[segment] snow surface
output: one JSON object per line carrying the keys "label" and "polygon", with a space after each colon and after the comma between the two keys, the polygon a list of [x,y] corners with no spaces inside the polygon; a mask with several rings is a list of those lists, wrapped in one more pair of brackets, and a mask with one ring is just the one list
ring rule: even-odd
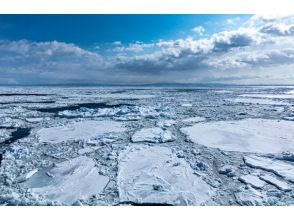
{"label": "snow surface", "polygon": [[253,152],[264,153],[278,153],[286,151],[294,151],[294,125],[293,121],[261,119],[245,119],[243,120],[199,123],[189,127],[182,128],[181,131],[188,136],[189,139],[195,143],[214,148],[219,148],[226,151]]}
{"label": "snow surface", "polygon": [[78,200],[90,197],[90,196],[100,194],[106,186],[110,178],[98,174],[99,170],[95,166],[95,162],[91,159],[85,156],[79,156],[79,157],[60,163],[46,173],[42,172],[38,175],[34,175],[26,185],[33,193],[41,195],[48,199],[66,204],[72,204]]}
{"label": "snow surface", "polygon": [[173,135],[171,131],[163,129],[158,127],[153,127],[155,128],[144,128],[134,133],[132,137],[132,142],[141,142],[160,143],[169,142],[175,140],[175,136]]}
{"label": "snow surface", "polygon": [[264,174],[260,176],[260,179],[264,180],[264,181],[269,183],[275,186],[279,189],[285,191],[290,191],[291,189],[289,185],[285,182],[280,180],[273,176],[268,174]]}
{"label": "snow surface", "polygon": [[267,171],[272,172],[281,177],[289,181],[294,182],[294,164],[288,163],[285,162],[280,160],[263,157],[257,156],[244,156],[244,160],[247,165],[252,167],[262,169]]}
{"label": "snow surface", "polygon": [[195,175],[187,162],[183,159],[179,158],[167,147],[155,146],[151,146],[140,144],[133,144],[120,154],[119,159],[118,182],[119,196],[121,202],[130,201],[136,203],[152,203],[161,204],[184,205],[198,205],[206,203],[211,197],[213,191],[208,184],[204,182],[201,178]]}
{"label": "snow surface", "polygon": [[73,140],[88,139],[103,135],[108,133],[117,132],[122,132],[126,130],[123,127],[121,122],[105,121],[99,121],[90,120],[86,121],[82,121],[69,124],[62,126],[53,127],[47,128],[43,128],[38,131],[39,139],[41,142],[54,143],[67,142],[65,141]]}
{"label": "snow surface", "polygon": [[240,181],[250,185],[256,188],[262,188],[264,187],[266,183],[263,181],[257,176],[252,175],[248,174],[249,175],[244,175],[239,177],[239,179]]}

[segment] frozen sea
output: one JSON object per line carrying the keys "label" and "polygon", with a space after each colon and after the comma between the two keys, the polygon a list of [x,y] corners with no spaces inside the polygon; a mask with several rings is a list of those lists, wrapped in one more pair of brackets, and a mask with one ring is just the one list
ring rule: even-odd
{"label": "frozen sea", "polygon": [[0,205],[265,205],[294,205],[294,86],[226,86],[224,87],[42,87],[0,87]]}

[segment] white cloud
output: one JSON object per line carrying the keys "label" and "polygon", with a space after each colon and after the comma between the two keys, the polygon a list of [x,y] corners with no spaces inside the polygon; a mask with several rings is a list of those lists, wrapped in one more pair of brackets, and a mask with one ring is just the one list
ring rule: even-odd
{"label": "white cloud", "polygon": [[267,83],[285,83],[294,82],[293,66],[294,60],[294,16],[253,16],[246,22],[234,30],[219,32],[207,37],[198,38],[205,30],[197,27],[196,31],[200,35],[196,38],[189,37],[173,40],[159,40],[152,43],[147,43],[136,41],[124,46],[120,41],[113,42],[110,55],[102,56],[95,52],[83,49],[75,45],[56,41],[48,42],[33,42],[25,40],[17,41],[0,41],[0,83],[12,82],[17,83],[128,83],[177,82],[202,82]]}
{"label": "white cloud", "polygon": [[196,27],[195,27],[191,30],[194,32],[201,36],[202,36],[205,31],[205,28],[202,26],[198,26]]}

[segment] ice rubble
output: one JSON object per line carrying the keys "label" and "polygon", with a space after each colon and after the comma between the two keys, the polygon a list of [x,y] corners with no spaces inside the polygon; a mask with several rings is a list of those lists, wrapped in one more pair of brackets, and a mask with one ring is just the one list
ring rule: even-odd
{"label": "ice rubble", "polygon": [[119,154],[118,185],[120,202],[131,202],[145,204],[151,203],[160,204],[185,205],[196,205],[205,204],[211,197],[213,191],[208,184],[203,181],[200,177],[194,174],[192,169],[184,159],[177,157],[168,147],[154,146],[149,146],[141,144],[133,144]]}
{"label": "ice rubble", "polygon": [[289,185],[285,182],[280,180],[273,176],[268,174],[264,174],[260,176],[260,179],[264,180],[266,182],[275,186],[279,189],[285,191],[290,191],[291,189]]}
{"label": "ice rubble", "polygon": [[109,178],[105,176],[99,175],[99,171],[97,167],[95,167],[95,162],[91,159],[85,156],[79,156],[79,157],[57,164],[55,167],[48,171],[39,172],[33,176],[25,183],[26,187],[29,187],[31,192],[36,194],[41,195],[50,200],[60,202],[66,204],[72,204],[78,200],[87,198],[93,195],[97,195],[101,193],[107,185]]}
{"label": "ice rubble", "polygon": [[281,101],[277,101],[268,99],[252,98],[237,98],[231,99],[225,99],[228,101],[238,103],[252,104],[267,105],[284,106],[292,105],[290,103]]}
{"label": "ice rubble", "polygon": [[291,164],[291,162],[287,163],[283,161],[275,159],[257,156],[251,155],[253,156],[244,156],[244,162],[250,167],[262,169],[267,171],[272,172],[281,177],[289,181],[294,183],[294,164]]}
{"label": "ice rubble", "polygon": [[244,119],[244,120],[212,122],[204,123],[199,123],[189,127],[180,128],[182,132],[187,135],[190,140],[196,143],[214,148],[219,148],[226,151],[252,152],[265,153],[279,153],[287,151],[294,152],[294,123],[290,121],[280,120],[258,119]]}
{"label": "ice rubble", "polygon": [[141,142],[160,143],[169,142],[175,140],[175,136],[173,135],[171,131],[157,127],[153,127],[155,128],[144,128],[140,130],[135,132],[132,137],[132,142]]}
{"label": "ice rubble", "polygon": [[245,175],[243,175],[239,177],[239,180],[244,183],[249,184],[255,188],[259,188],[260,189],[264,187],[266,183],[257,176],[249,174]]}
{"label": "ice rubble", "polygon": [[0,143],[2,143],[9,139],[11,134],[11,131],[4,129],[0,129]]}
{"label": "ice rubble", "polygon": [[68,117],[112,117],[117,120],[123,121],[134,120],[139,120],[142,118],[149,118],[153,119],[157,118],[161,116],[166,116],[169,114],[169,110],[167,107],[161,106],[154,106],[150,107],[142,106],[123,106],[119,108],[95,108],[97,109],[82,108],[75,110],[65,110],[58,113],[59,116]]}
{"label": "ice rubble", "polygon": [[65,142],[71,140],[89,139],[92,138],[113,132],[122,132],[126,129],[123,127],[121,122],[109,121],[101,121],[87,120],[85,121],[81,121],[61,126],[45,128],[40,129],[37,133],[41,142],[52,143],[56,143]]}

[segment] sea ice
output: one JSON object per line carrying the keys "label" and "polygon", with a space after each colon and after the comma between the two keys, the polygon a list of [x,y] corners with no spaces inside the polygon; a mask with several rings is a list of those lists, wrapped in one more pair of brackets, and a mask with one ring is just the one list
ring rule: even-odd
{"label": "sea ice", "polygon": [[239,96],[244,97],[257,98],[261,98],[276,99],[294,99],[294,94],[289,93],[287,94],[243,94]]}
{"label": "sea ice", "polygon": [[37,194],[42,195],[48,199],[48,200],[60,202],[66,204],[72,204],[78,200],[87,198],[93,195],[96,195],[101,193],[107,184],[109,180],[109,178],[105,176],[99,175],[99,171],[97,167],[95,167],[95,162],[91,159],[85,156],[79,156],[79,157],[57,164],[57,166],[46,172],[44,171],[36,174],[29,179],[25,184],[33,193]]}
{"label": "sea ice", "polygon": [[268,174],[263,174],[265,175],[261,175],[260,178],[266,182],[267,182],[275,186],[279,189],[285,191],[290,191],[291,189],[289,185],[285,182],[280,180],[273,176]]}
{"label": "sea ice", "polygon": [[235,193],[236,200],[240,205],[251,206],[257,206],[264,205],[264,197],[262,193],[251,187],[240,187],[237,193]]}
{"label": "sea ice", "polygon": [[131,202],[145,204],[152,203],[161,204],[184,205],[197,205],[204,204],[210,199],[213,192],[210,186],[206,183],[198,176],[194,174],[192,169],[185,160],[176,156],[169,148],[159,146],[135,145],[133,144],[119,155],[118,183],[120,202]]}
{"label": "sea ice", "polygon": [[285,102],[281,101],[277,101],[268,99],[254,98],[235,98],[233,99],[225,99],[228,101],[238,103],[255,104],[264,105],[268,105],[283,106],[287,106],[292,104]]}
{"label": "sea ice", "polygon": [[294,164],[291,164],[291,162],[287,163],[276,159],[266,158],[267,157],[253,156],[244,156],[244,161],[247,165],[251,167],[256,168],[262,169],[267,171],[272,172],[281,177],[291,182],[294,182]]}
{"label": "sea ice", "polygon": [[202,122],[206,120],[204,117],[201,117],[197,116],[195,117],[187,118],[182,120],[182,122],[187,123],[193,123]]}
{"label": "sea ice", "polygon": [[196,143],[214,148],[219,148],[228,151],[250,152],[267,153],[279,153],[287,151],[294,151],[294,125],[293,121],[261,119],[244,119],[245,120],[211,122],[205,123],[198,123],[192,126],[181,128],[182,132],[187,135],[190,140]]}
{"label": "sea ice", "polygon": [[254,187],[257,188],[262,188],[264,187],[266,183],[263,181],[257,176],[252,175],[248,174],[249,175],[243,175],[239,177],[239,180],[244,183],[249,184]]}
{"label": "sea ice", "polygon": [[163,129],[158,127],[153,127],[155,128],[144,128],[138,131],[136,131],[132,137],[132,142],[143,142],[160,143],[169,142],[175,140],[175,136],[173,135],[171,131]]}
{"label": "sea ice", "polygon": [[123,127],[121,122],[109,121],[102,121],[88,120],[86,121],[82,121],[69,124],[62,126],[53,127],[47,128],[43,128],[38,131],[39,139],[41,142],[54,143],[67,142],[65,141],[73,140],[88,139],[114,132],[116,133],[125,131],[125,128]]}
{"label": "sea ice", "polygon": [[159,127],[164,128],[171,127],[171,126],[176,124],[176,121],[174,120],[163,120],[159,121],[155,124]]}

